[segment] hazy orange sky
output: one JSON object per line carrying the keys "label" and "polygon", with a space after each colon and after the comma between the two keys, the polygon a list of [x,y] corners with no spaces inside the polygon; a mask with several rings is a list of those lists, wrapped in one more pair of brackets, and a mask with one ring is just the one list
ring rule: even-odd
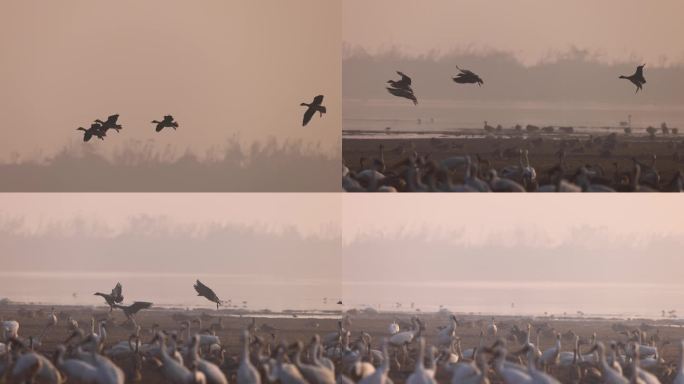
{"label": "hazy orange sky", "polygon": [[365,47],[370,52],[396,47],[410,54],[426,53],[431,50],[447,51],[452,49],[501,50],[512,52],[523,62],[529,64],[567,50],[573,46],[599,54],[601,59],[607,61],[646,61],[652,66],[684,61],[684,47],[681,42],[684,31],[681,16],[684,12],[684,3],[678,0],[666,0],[650,2],[635,0],[551,0],[547,1],[533,0],[501,1],[497,0],[344,0],[343,5],[343,40],[348,44]]}
{"label": "hazy orange sky", "polygon": [[[8,0],[0,3],[0,109],[0,160],[6,160],[11,153],[18,153],[21,158],[51,153],[69,143],[82,145],[76,127],[87,126],[93,119],[119,113],[124,129],[118,134],[112,132],[104,143],[87,143],[93,146],[117,147],[131,140],[153,140],[156,147],[162,149],[168,144],[183,152],[189,146],[202,153],[210,146],[221,146],[234,136],[245,143],[276,137],[281,140],[303,140],[307,143],[321,143],[321,151],[338,151],[340,132],[340,43],[341,35],[340,0],[241,1],[123,0],[118,2],[74,0],[56,2]],[[310,102],[317,94],[324,94],[328,113],[323,119],[315,118],[309,126],[302,128],[303,102]],[[156,134],[150,121],[172,113],[181,126],[178,130]]]}

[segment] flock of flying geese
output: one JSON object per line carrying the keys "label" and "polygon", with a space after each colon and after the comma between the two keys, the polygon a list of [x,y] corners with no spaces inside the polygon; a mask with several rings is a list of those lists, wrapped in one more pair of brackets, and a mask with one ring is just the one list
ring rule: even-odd
{"label": "flock of flying geese", "polygon": [[[402,78],[399,80],[390,80],[386,82],[390,84],[386,88],[389,93],[395,96],[405,98],[411,100],[415,106],[419,103],[411,86],[412,79],[404,73],[398,70],[397,73]],[[481,87],[484,82],[481,77],[472,71],[467,69],[462,69],[456,65],[456,67],[459,71],[459,73],[451,79],[458,84],[476,84]],[[636,93],[644,88],[642,87],[646,82],[643,74],[643,70],[646,64],[638,65],[634,74],[628,76],[622,75],[618,77],[621,79],[626,79],[636,86]]]}
{"label": "flock of flying geese", "polygon": [[[220,383],[259,384],[263,382],[289,384],[392,384],[395,380],[411,384],[485,384],[491,382],[513,384],[597,383],[621,384],[634,383],[684,383],[684,341],[679,341],[680,361],[667,363],[660,355],[658,348],[671,342],[660,339],[657,332],[647,341],[647,333],[639,329],[617,332],[619,340],[600,341],[596,336],[582,337],[571,331],[562,334],[552,329],[555,342],[548,348],[541,348],[538,338],[544,327],[536,327],[536,341],[532,337],[532,326],[528,323],[525,330],[515,320],[496,325],[494,317],[487,326],[480,329],[479,344],[462,350],[458,319],[452,314],[447,324],[437,328],[429,337],[433,344],[427,345],[427,327],[419,317],[412,317],[409,324],[395,320],[389,324],[379,343],[365,331],[351,332],[351,319],[346,317],[338,321],[338,330],[324,335],[312,334],[309,343],[278,341],[277,329],[256,326],[255,318],[239,334],[241,344],[238,356],[226,356],[226,350],[215,330],[224,330],[221,321],[204,331],[200,319],[180,321],[179,329],[162,329],[157,323],[145,329],[150,341],[142,341],[142,327],[136,323],[128,339],[117,341],[108,339],[108,320],[101,320],[96,329],[94,317],[88,332],[80,328],[77,321],[70,317],[66,321],[67,338],[49,356],[36,338],[25,339],[20,334],[18,320],[0,321],[2,333],[0,345],[0,382],[49,384],[72,383],[121,384],[125,382],[159,382],[177,384]],[[54,310],[49,315],[46,327],[55,330],[59,322]],[[572,346],[563,350],[562,339]]]}
{"label": "flock of flying geese", "polygon": [[[112,129],[118,132],[123,128],[118,122],[119,114],[110,115],[105,121],[98,119],[94,120],[89,128],[78,127],[76,131],[83,131],[83,141],[88,142],[91,138],[96,137],[102,140],[106,137],[108,131]],[[307,125],[317,111],[321,116],[326,112],[326,107],[322,105],[324,95],[317,95],[311,103],[302,103],[299,105],[307,107],[303,119],[303,126]],[[155,131],[160,132],[165,128],[171,128],[175,130],[180,126],[174,119],[172,115],[165,115],[161,121],[152,119],[151,123],[155,125]]]}

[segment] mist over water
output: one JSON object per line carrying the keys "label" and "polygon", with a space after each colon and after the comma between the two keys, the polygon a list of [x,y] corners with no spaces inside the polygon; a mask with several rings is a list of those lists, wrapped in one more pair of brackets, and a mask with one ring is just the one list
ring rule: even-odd
{"label": "mist over water", "polygon": [[[577,316],[579,310],[586,316],[614,317],[625,318],[632,317],[661,318],[661,310],[676,310],[680,315],[684,310],[680,300],[684,292],[684,285],[657,284],[599,283],[567,282],[481,281],[453,282],[427,281],[412,282],[388,282],[346,281],[343,286],[347,306],[369,306],[381,310],[412,311],[431,312],[439,310],[441,306],[450,311],[462,313],[474,313],[498,315],[542,315],[546,314]],[[412,310],[411,303],[416,304]]]}
{"label": "mist over water", "polygon": [[152,301],[156,307],[172,307],[216,309],[215,304],[197,295],[193,287],[195,279],[199,279],[213,289],[222,300],[232,302],[221,307],[255,310],[267,309],[272,311],[295,310],[339,310],[338,302],[340,295],[339,281],[327,281],[323,279],[270,278],[254,275],[205,274],[159,273],[93,273],[11,272],[0,274],[0,297],[23,303],[37,303],[61,305],[106,305],[101,297],[92,295],[97,291],[108,293],[118,280],[123,286],[124,304],[129,304],[135,301]]}

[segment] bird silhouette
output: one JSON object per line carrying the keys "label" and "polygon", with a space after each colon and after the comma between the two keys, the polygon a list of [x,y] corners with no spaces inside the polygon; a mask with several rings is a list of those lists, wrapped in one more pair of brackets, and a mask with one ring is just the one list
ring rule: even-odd
{"label": "bird silhouette", "polygon": [[109,294],[98,292],[94,293],[94,295],[102,296],[110,307],[110,312],[112,311],[114,306],[119,303],[123,302],[124,298],[122,294],[122,286],[119,281]]}
{"label": "bird silhouette", "polygon": [[93,136],[103,140],[106,135],[106,131],[102,130],[102,126],[98,123],[94,123],[87,129],[79,126],[76,130],[83,131],[83,141],[88,142]]}
{"label": "bird silhouette", "polygon": [[326,113],[326,107],[321,105],[323,101],[324,95],[317,95],[313,100],[313,102],[309,104],[305,103],[301,103],[300,106],[306,106],[309,108],[304,112],[303,122],[303,126],[306,126],[312,118],[316,112],[319,112],[321,117],[323,116],[323,113]]}
{"label": "bird silhouette", "polygon": [[165,115],[162,121],[153,120],[152,123],[157,125],[156,126],[156,132],[160,132],[163,128],[172,128],[175,130],[179,127],[178,123],[174,121],[174,119],[172,115]]}
{"label": "bird silhouette", "polygon": [[402,72],[400,71],[396,71],[397,74],[401,76],[401,79],[397,81],[393,80],[388,80],[387,83],[389,83],[392,88],[408,90],[412,92],[411,86],[412,82],[411,78]]}
{"label": "bird silhouette", "polygon": [[636,87],[636,89],[635,93],[638,93],[639,90],[642,90],[642,86],[646,83],[646,81],[643,75],[643,68],[644,68],[646,64],[642,64],[644,65],[637,66],[635,73],[629,76],[626,76],[622,75],[618,77],[621,79],[626,79],[633,83]]}
{"label": "bird silhouette", "polygon": [[132,318],[138,312],[143,309],[148,309],[154,304],[150,302],[144,302],[136,301],[132,304],[127,306],[116,304],[114,304],[114,307],[122,309],[127,318]]}
{"label": "bird silhouette", "polygon": [[406,98],[412,101],[413,101],[414,105],[417,105],[418,103],[417,99],[414,94],[412,90],[402,89],[393,88],[387,87],[388,92],[393,95],[399,97]]}
{"label": "bird silhouette", "polygon": [[196,284],[193,285],[199,296],[204,297],[210,301],[215,302],[218,311],[221,301],[212,289],[207,286],[200,281],[196,279]]}
{"label": "bird silhouette", "polygon": [[459,74],[452,78],[454,82],[461,84],[473,84],[477,83],[480,87],[483,83],[483,81],[478,75],[471,71],[466,69],[462,69],[457,66],[456,67],[460,72]]}
{"label": "bird silhouette", "polygon": [[96,124],[97,123],[101,125],[101,130],[105,132],[106,133],[108,129],[113,129],[117,131],[118,133],[122,126],[116,123],[119,117],[119,114],[109,115],[106,121],[103,121],[99,119],[94,120]]}

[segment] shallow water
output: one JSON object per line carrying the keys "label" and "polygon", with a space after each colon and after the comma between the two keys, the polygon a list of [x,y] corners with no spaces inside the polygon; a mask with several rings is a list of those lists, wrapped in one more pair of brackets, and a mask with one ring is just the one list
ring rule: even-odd
{"label": "shallow water", "polygon": [[680,314],[684,312],[684,306],[680,300],[684,295],[684,285],[565,282],[496,282],[482,281],[460,282],[344,282],[344,294],[347,306],[370,306],[380,310],[420,311],[429,312],[440,310],[440,306],[454,312],[506,315],[537,315],[578,316],[578,311],[582,311],[585,316],[627,318],[637,317],[661,319],[661,310],[675,310]]}

